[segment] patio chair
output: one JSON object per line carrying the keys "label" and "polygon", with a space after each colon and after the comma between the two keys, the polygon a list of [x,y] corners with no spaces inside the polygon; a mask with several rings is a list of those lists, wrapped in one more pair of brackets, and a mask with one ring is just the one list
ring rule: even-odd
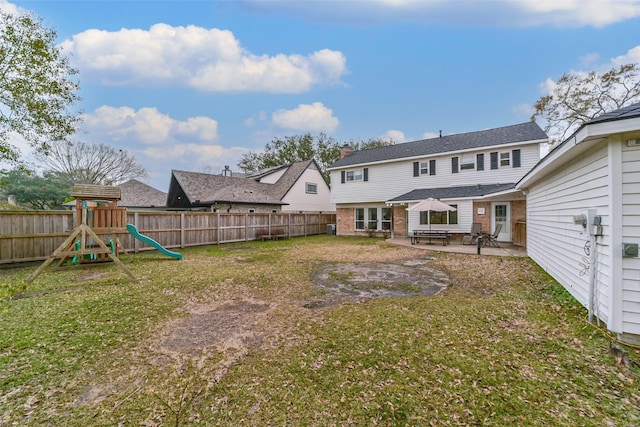
{"label": "patio chair", "polygon": [[486,245],[487,243],[493,246],[498,248],[500,247],[497,240],[502,228],[502,224],[497,224],[495,230],[493,234],[486,234],[483,236],[483,240],[484,240],[483,244]]}
{"label": "patio chair", "polygon": [[470,245],[475,244],[476,241],[479,234],[481,233],[482,225],[481,223],[472,223],[471,229],[469,233],[465,233],[462,238],[462,244]]}

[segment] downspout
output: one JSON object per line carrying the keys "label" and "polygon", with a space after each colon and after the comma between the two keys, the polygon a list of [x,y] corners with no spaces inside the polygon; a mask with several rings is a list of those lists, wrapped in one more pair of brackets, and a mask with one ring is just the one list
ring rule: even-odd
{"label": "downspout", "polygon": [[590,265],[588,303],[588,321],[593,323],[594,313],[595,292],[596,288],[595,284],[597,275],[597,237],[602,234],[602,227],[599,221],[601,217],[597,215],[597,209],[589,209],[587,216],[587,225],[589,233],[590,250],[589,257],[590,255],[589,261]]}

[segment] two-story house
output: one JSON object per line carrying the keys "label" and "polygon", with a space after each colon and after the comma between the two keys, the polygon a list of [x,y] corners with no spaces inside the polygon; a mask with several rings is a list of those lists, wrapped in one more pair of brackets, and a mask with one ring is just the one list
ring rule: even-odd
{"label": "two-story house", "polygon": [[[468,233],[473,222],[481,222],[485,231],[493,231],[497,223],[504,226],[498,240],[511,241],[515,223],[525,220],[526,201],[522,192],[515,190],[515,185],[540,159],[540,145],[549,141],[546,134],[534,121],[493,129],[445,136],[359,151],[343,150],[342,158],[330,166],[332,188],[331,201],[336,204],[337,234],[352,235],[373,230],[399,236],[407,235],[410,231],[419,229],[448,230],[452,233]],[[407,211],[408,207],[429,197],[435,198],[455,207],[456,211],[446,213]]]}
{"label": "two-story house", "polygon": [[312,159],[272,168],[251,174],[234,174],[227,168],[219,175],[173,170],[167,200],[167,207],[175,209],[209,210],[213,212],[255,213],[304,212],[333,212],[336,208],[330,200],[330,189],[322,175],[316,161]]}

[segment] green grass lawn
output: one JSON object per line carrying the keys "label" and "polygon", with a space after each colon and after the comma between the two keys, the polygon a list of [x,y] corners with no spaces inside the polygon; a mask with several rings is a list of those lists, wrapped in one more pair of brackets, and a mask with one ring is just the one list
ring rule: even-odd
{"label": "green grass lawn", "polygon": [[[377,425],[392,426],[417,425],[554,425],[640,426],[640,371],[619,366],[608,351],[611,337],[586,321],[586,311],[529,259],[451,254],[430,254],[418,249],[390,245],[379,239],[315,236],[270,242],[254,242],[186,249],[181,263],[153,252],[120,256],[140,282],[132,284],[116,265],[48,269],[16,299],[0,302],[0,425],[75,426],[102,425],[215,425],[234,426]],[[449,274],[448,288],[436,296],[345,300],[311,307],[308,302],[332,298],[310,280],[313,271],[326,263],[357,262],[396,263],[433,256],[428,265]],[[38,266],[0,270],[0,283],[20,283]],[[640,360],[637,349],[628,348],[631,360]]]}

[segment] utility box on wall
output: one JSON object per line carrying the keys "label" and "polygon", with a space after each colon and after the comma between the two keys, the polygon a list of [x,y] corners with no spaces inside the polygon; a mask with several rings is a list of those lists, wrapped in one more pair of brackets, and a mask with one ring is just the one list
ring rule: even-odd
{"label": "utility box on wall", "polygon": [[639,248],[638,244],[632,243],[623,243],[623,252],[622,256],[626,258],[631,258],[638,257],[639,253]]}

